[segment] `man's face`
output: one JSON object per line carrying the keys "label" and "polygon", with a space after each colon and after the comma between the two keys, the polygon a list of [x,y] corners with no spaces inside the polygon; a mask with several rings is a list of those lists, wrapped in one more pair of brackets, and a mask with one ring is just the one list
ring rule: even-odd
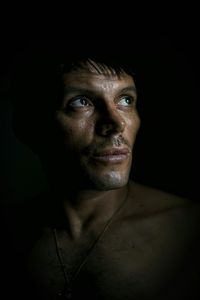
{"label": "man's face", "polygon": [[137,132],[140,124],[140,120],[136,108],[136,89],[132,77],[124,73],[119,76],[110,73],[106,74],[95,72],[83,68],[63,75],[64,85],[64,95],[61,106],[56,113],[56,119],[64,144],[64,148],[69,161],[73,160],[74,164],[75,172],[82,175],[83,180],[90,186],[96,189],[105,190],[113,189],[122,187],[128,182],[129,174],[132,162],[132,151]]}

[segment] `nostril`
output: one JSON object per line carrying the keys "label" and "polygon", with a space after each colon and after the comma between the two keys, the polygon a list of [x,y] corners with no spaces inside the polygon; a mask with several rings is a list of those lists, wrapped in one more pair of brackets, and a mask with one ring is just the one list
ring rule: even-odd
{"label": "nostril", "polygon": [[111,121],[103,122],[99,123],[98,126],[98,130],[100,133],[100,134],[104,135],[108,135],[116,133],[120,133],[124,131],[125,125],[125,121],[123,120],[118,120],[117,122],[112,120],[113,121],[109,120]]}
{"label": "nostril", "polygon": [[124,119],[122,115],[114,108],[116,107],[106,107],[102,112],[101,116],[99,113],[96,125],[97,127],[98,133],[104,135],[109,135],[115,133],[119,133],[123,132],[126,124]]}
{"label": "nostril", "polygon": [[102,133],[105,135],[110,132],[111,132],[115,131],[112,129],[114,129],[112,125],[113,124],[103,124],[102,129]]}

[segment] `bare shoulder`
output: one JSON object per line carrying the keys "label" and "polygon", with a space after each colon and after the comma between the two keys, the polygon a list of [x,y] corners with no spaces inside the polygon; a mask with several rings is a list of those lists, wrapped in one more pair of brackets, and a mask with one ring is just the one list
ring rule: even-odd
{"label": "bare shoulder", "polygon": [[130,200],[129,203],[133,210],[140,214],[155,214],[163,212],[178,211],[184,213],[186,212],[187,215],[192,214],[198,218],[200,215],[200,204],[195,201],[172,194],[149,186],[144,185],[131,181],[129,183],[129,196]]}
{"label": "bare shoulder", "polygon": [[129,195],[129,199],[127,207],[125,220],[127,225],[127,232],[129,231],[130,236],[134,234],[135,227],[140,232],[145,232],[145,236],[154,238],[158,241],[165,240],[164,244],[175,245],[178,247],[187,247],[189,245],[194,248],[191,252],[196,257],[196,261],[200,267],[200,258],[199,254],[200,248],[200,203],[171,194],[161,190],[139,184],[135,182],[130,182]]}

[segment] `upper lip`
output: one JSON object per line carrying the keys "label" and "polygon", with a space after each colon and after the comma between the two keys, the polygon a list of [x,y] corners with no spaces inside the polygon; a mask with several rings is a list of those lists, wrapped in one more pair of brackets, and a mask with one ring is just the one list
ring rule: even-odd
{"label": "upper lip", "polygon": [[131,152],[126,148],[111,148],[109,149],[105,149],[99,152],[95,153],[94,157],[95,155],[96,157],[100,156],[106,156],[121,155],[126,155]]}

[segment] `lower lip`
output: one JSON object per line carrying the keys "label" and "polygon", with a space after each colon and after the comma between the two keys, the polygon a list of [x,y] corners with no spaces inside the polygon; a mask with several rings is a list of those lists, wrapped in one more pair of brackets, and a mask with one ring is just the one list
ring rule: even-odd
{"label": "lower lip", "polygon": [[116,155],[110,155],[98,156],[94,157],[95,161],[110,163],[118,163],[122,162],[128,158],[128,154],[120,154]]}

